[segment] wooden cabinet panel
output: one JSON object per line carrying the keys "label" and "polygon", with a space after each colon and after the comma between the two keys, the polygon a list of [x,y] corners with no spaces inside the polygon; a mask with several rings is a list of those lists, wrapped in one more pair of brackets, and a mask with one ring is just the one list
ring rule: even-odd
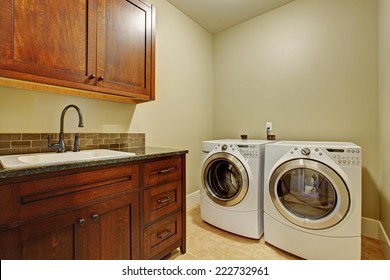
{"label": "wooden cabinet panel", "polygon": [[82,210],[78,210],[29,224],[10,230],[0,233],[0,259],[44,260],[56,259],[59,260],[82,259],[87,259],[87,233],[85,225],[81,224],[80,220],[83,215]]}
{"label": "wooden cabinet panel", "polygon": [[86,229],[86,225],[80,223],[81,218],[83,215],[81,210],[61,215],[38,222],[27,225],[21,227],[21,238],[20,242],[21,250],[21,259],[30,260],[49,260],[54,259],[61,260],[82,259],[86,259],[87,255],[85,254],[87,247],[86,238],[87,240]]}
{"label": "wooden cabinet panel", "polygon": [[30,260],[49,260],[53,259],[58,260],[68,260],[73,259],[74,253],[73,247],[74,241],[73,237],[74,235],[73,228],[71,225],[66,227],[60,226],[62,227],[51,232],[32,238],[22,241],[22,253],[23,259]]}
{"label": "wooden cabinet panel", "polygon": [[[139,215],[139,193],[125,195],[88,207],[28,224],[15,229],[0,233],[0,245],[1,249],[0,258],[5,259],[46,260],[55,259],[61,260],[80,259],[118,259],[127,260],[140,258]],[[6,237],[9,242],[4,242]]]}
{"label": "wooden cabinet panel", "polygon": [[20,238],[20,227],[15,229],[0,232],[0,260],[17,260],[21,259]]}
{"label": "wooden cabinet panel", "polygon": [[175,181],[160,185],[150,188],[144,190],[144,206],[143,210],[144,216],[144,223],[145,225],[151,222],[153,222],[164,216],[177,210],[180,210],[182,206],[182,180],[177,180]]}
{"label": "wooden cabinet panel", "polygon": [[[53,0],[49,1],[33,0],[2,0],[0,7],[0,77],[4,77],[88,91],[92,94],[83,96],[132,102],[137,103],[154,99],[154,80],[155,32],[154,7],[141,0]],[[63,93],[64,91],[51,86],[53,92]],[[74,91],[75,96],[80,94]],[[32,83],[31,88],[36,89]],[[73,90],[66,93],[72,94]]]}
{"label": "wooden cabinet panel", "polygon": [[39,77],[46,77],[81,83],[88,81],[87,77],[89,72],[94,72],[96,67],[96,40],[88,30],[96,29],[96,12],[89,8],[88,0],[49,1],[31,0],[18,0],[14,1],[3,1],[0,10],[0,25],[2,30],[0,36],[2,46],[0,50],[0,68],[18,72],[22,79],[29,78],[23,74],[34,74],[34,80],[41,81]]}
{"label": "wooden cabinet panel", "polygon": [[[169,217],[154,224],[145,229],[144,234],[144,255],[145,259],[160,258],[164,257],[164,254],[168,254],[172,248],[178,247],[182,245],[182,225],[181,212]],[[170,249],[167,252],[166,249]]]}
{"label": "wooden cabinet panel", "polygon": [[97,69],[98,85],[127,92],[137,93],[149,96],[151,89],[151,65],[152,61],[151,42],[151,8],[138,0],[119,1],[107,0],[103,4],[99,5],[99,16],[97,38],[99,46],[98,51]]}
{"label": "wooden cabinet panel", "polygon": [[91,222],[89,226],[88,243],[90,249],[88,259],[124,260],[129,259],[140,259],[140,239],[139,234],[140,230],[139,223],[139,195],[136,193],[126,195],[122,197],[92,206],[88,208],[88,215]]}
{"label": "wooden cabinet panel", "polygon": [[178,179],[181,179],[182,173],[181,157],[176,157],[162,160],[155,161],[144,164],[143,173],[143,185],[146,186],[154,185],[163,183]]}

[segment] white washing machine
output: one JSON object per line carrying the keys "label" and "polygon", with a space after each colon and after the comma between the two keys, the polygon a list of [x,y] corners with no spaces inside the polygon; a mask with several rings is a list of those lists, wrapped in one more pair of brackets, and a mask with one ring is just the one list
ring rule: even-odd
{"label": "white washing machine", "polygon": [[262,195],[264,150],[265,144],[270,142],[265,140],[235,140],[228,139],[220,140],[206,141],[202,142],[202,169],[201,174],[202,186],[200,189],[201,202],[200,200],[201,217],[205,222],[227,231],[250,238],[259,239],[263,234],[263,199]]}
{"label": "white washing machine", "polygon": [[265,150],[264,183],[264,237],[265,241],[286,251],[306,259],[361,259],[361,167],[362,157],[361,148],[353,143],[313,142],[297,142],[285,141],[272,143],[266,146]]}

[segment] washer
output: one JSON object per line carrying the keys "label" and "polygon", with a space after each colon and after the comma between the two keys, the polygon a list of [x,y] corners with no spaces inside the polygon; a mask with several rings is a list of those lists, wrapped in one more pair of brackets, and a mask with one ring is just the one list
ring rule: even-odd
{"label": "washer", "polygon": [[361,148],[353,143],[337,142],[297,142],[285,141],[272,143],[265,147],[264,188],[264,238],[266,242],[305,259],[361,259]]}
{"label": "washer", "polygon": [[200,200],[201,218],[206,222],[227,231],[250,238],[259,239],[263,234],[263,220],[262,216],[263,210],[263,165],[265,144],[270,142],[265,140],[238,140],[227,139],[221,140],[206,141],[202,142],[202,169],[201,174],[202,186],[200,189]]}

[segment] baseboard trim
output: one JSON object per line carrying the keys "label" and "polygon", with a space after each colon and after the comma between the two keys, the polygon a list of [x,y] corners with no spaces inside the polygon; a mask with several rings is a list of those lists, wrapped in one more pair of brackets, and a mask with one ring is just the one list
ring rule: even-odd
{"label": "baseboard trim", "polygon": [[378,228],[379,232],[378,239],[379,241],[383,252],[386,260],[390,260],[390,240],[385,231],[381,223],[379,222]]}
{"label": "baseboard trim", "polygon": [[362,235],[365,236],[376,239],[379,241],[380,245],[385,257],[385,259],[390,260],[390,240],[380,221],[368,218],[362,217]]}
{"label": "baseboard trim", "polygon": [[196,205],[196,204],[200,202],[200,192],[199,190],[187,195],[186,196],[186,205],[187,209],[191,208]]}
{"label": "baseboard trim", "polygon": [[378,239],[379,233],[378,234],[379,228],[379,221],[370,218],[362,217],[361,221],[362,225],[361,230],[362,235],[368,237],[376,239]]}

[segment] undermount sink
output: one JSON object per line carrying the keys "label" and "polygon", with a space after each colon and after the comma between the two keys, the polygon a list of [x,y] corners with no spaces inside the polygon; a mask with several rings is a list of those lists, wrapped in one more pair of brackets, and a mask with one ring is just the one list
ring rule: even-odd
{"label": "undermount sink", "polygon": [[104,159],[134,156],[135,154],[133,153],[116,151],[104,149],[97,149],[93,150],[85,150],[78,152],[54,153],[48,153],[26,154],[4,156],[0,156],[1,165],[5,168],[21,168],[33,166],[37,166],[50,164],[55,163],[64,163],[78,161],[84,161]]}

